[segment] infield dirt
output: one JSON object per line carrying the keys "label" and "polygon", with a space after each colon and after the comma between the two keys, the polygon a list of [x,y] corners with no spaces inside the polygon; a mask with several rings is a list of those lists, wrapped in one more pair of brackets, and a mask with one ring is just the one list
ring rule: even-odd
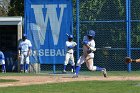
{"label": "infield dirt", "polygon": [[65,82],[80,81],[88,81],[92,80],[107,81],[117,81],[132,80],[140,80],[140,76],[135,77],[137,76],[110,76],[106,78],[105,78],[102,76],[80,76],[77,78],[72,78],[72,76],[55,76],[51,75],[53,76],[1,76],[0,79],[8,79],[19,80],[16,82],[12,82],[0,83],[0,87],[16,86],[23,86],[27,85],[40,84],[55,83]]}

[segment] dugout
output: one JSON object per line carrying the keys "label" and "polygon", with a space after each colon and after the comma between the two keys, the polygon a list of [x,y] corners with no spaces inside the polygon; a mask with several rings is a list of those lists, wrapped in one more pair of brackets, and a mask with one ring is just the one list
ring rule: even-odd
{"label": "dugout", "polygon": [[0,17],[0,50],[2,50],[4,52],[5,56],[6,60],[5,58],[6,64],[6,70],[10,72],[13,71],[17,71],[18,69],[17,55],[18,49],[17,50],[18,45],[18,41],[21,39],[22,35],[22,17]]}

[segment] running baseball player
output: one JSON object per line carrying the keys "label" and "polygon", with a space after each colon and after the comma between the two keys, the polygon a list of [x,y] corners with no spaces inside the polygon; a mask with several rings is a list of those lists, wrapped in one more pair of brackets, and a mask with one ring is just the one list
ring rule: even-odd
{"label": "running baseball player", "polygon": [[65,44],[66,48],[66,52],[64,64],[63,71],[63,73],[66,73],[66,67],[69,62],[71,62],[71,66],[72,66],[71,72],[74,72],[75,68],[74,55],[73,56],[74,52],[74,47],[77,45],[76,42],[73,41],[73,35],[68,35],[68,42],[67,40]]}
{"label": "running baseball player", "polygon": [[0,63],[2,66],[2,73],[6,73],[5,61],[5,57],[2,51],[0,51]]}
{"label": "running baseball player", "polygon": [[[24,72],[25,70],[25,73],[28,73],[29,61],[29,57],[32,45],[30,41],[30,40],[27,39],[27,35],[25,34],[24,33],[22,40],[19,44],[18,49],[19,51],[18,52],[20,59],[20,68],[21,72]],[[24,65],[24,63],[25,63],[25,64]]]}
{"label": "running baseball player", "polygon": [[74,74],[73,78],[77,78],[82,64],[85,62],[86,62],[86,65],[90,71],[102,71],[105,78],[106,76],[107,78],[107,73],[105,68],[103,68],[96,66],[93,65],[94,51],[96,51],[95,44],[95,42],[93,38],[95,37],[95,32],[92,30],[88,31],[88,32],[87,36],[84,36],[83,41],[83,55],[81,56],[80,57],[78,61],[77,60],[75,75]]}

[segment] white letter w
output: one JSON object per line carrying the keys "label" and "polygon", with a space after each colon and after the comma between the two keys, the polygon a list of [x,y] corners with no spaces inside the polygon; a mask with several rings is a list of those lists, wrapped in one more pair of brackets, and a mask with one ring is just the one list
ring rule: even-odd
{"label": "white letter w", "polygon": [[61,26],[62,20],[64,9],[65,8],[68,6],[65,4],[60,4],[59,7],[61,9],[60,12],[60,16],[58,19],[57,10],[56,12],[57,6],[57,4],[48,4],[50,5],[45,5],[46,9],[47,7],[46,17],[44,17],[42,9],[44,8],[44,5],[31,5],[31,8],[33,8],[34,12],[37,25],[38,26],[40,27],[40,31],[42,32],[39,32],[39,37],[41,45],[44,45],[44,42],[46,34],[48,22],[49,19],[50,21],[50,25],[51,29],[54,42],[54,45],[57,45],[59,39],[59,35]]}

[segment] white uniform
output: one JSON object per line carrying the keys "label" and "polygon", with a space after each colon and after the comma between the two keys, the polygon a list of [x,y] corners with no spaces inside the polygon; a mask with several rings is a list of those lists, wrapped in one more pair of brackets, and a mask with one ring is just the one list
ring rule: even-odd
{"label": "white uniform", "polygon": [[[83,49],[83,53],[85,56],[89,55],[91,57],[89,58],[94,58],[94,54],[92,50],[91,52],[91,49],[88,49],[84,44]],[[95,47],[95,41],[93,39],[90,41],[87,39],[86,41],[88,41],[88,46],[89,44],[90,48],[94,49]],[[86,35],[83,40],[84,42],[85,40],[85,37],[87,37]],[[89,52],[90,52],[90,53],[89,54]]]}
{"label": "white uniform", "polygon": [[[74,49],[72,49],[77,45],[76,42],[72,41],[71,42],[67,41],[66,42],[66,46],[65,44],[66,48],[66,53],[64,65],[66,65],[70,62],[68,61],[71,60],[71,65],[74,66],[75,65],[73,53],[74,53]],[[73,47],[73,48],[69,48],[72,47]]]}
{"label": "white uniform", "polygon": [[21,50],[21,58],[20,63],[23,64],[24,64],[24,60],[26,63],[27,64],[29,64],[29,56],[26,55],[28,55],[28,51],[30,47],[31,49],[32,45],[30,41],[31,40],[26,39],[25,41],[21,41],[19,45],[19,47]]}
{"label": "white uniform", "polygon": [[107,74],[106,69],[101,67],[95,66],[93,64],[94,53],[92,52],[96,51],[95,44],[95,42],[93,38],[95,36],[95,32],[91,30],[90,30],[88,35],[86,36],[84,36],[83,41],[84,45],[83,46],[83,55],[81,56],[80,57],[78,61],[77,60],[77,65],[75,73],[73,77],[73,78],[77,78],[81,67],[81,63],[82,65],[85,61],[86,62],[86,66],[87,66],[89,70],[93,71],[97,70],[98,71],[102,71],[105,78],[106,76],[107,78]]}
{"label": "white uniform", "polygon": [[85,36],[83,40],[84,42],[86,40],[87,41],[89,46],[91,47],[89,48],[86,47],[88,46],[83,45],[83,55],[81,56],[80,57],[78,61],[77,62],[77,66],[81,66],[81,63],[82,65],[85,61],[86,63],[86,64],[88,68],[88,69],[94,71],[92,70],[96,70],[96,66],[93,66],[93,62],[94,54],[92,49],[95,49],[94,52],[96,50],[95,46],[95,41],[92,39],[90,42],[87,38],[87,36]]}
{"label": "white uniform", "polygon": [[2,51],[0,51],[0,63],[1,65],[5,64],[5,59],[4,55]]}

